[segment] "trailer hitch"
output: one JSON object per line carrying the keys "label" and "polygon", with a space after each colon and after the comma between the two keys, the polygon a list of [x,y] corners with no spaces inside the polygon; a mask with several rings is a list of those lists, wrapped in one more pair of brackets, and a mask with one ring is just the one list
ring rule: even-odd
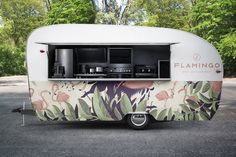
{"label": "trailer hitch", "polygon": [[25,115],[29,115],[34,116],[36,114],[34,110],[32,109],[26,109],[25,106],[25,102],[23,102],[22,107],[17,108],[12,110],[13,113],[21,113],[22,117],[22,122],[21,126],[25,126]]}
{"label": "trailer hitch", "polygon": [[35,111],[32,109],[24,109],[21,107],[17,108],[12,110],[13,113],[21,113],[23,115],[30,115],[34,116],[35,115]]}

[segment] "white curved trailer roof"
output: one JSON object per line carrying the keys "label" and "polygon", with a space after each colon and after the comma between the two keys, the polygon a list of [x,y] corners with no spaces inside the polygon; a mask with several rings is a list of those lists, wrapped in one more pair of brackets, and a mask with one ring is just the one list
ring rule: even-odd
{"label": "white curved trailer roof", "polygon": [[221,59],[216,49],[205,40],[193,34],[175,29],[150,27],[136,26],[104,25],[73,24],[72,24],[65,24],[61,25],[56,25],[41,27],[32,32],[27,41],[27,61],[29,80],[32,81],[48,81],[48,58],[46,53],[40,53],[41,50],[47,51],[48,45],[171,45],[171,80],[182,81],[221,81],[223,77],[223,68]]}

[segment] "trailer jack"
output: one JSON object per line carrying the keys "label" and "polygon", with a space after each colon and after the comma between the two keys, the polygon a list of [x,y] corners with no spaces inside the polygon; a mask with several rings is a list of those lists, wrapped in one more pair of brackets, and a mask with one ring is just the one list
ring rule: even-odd
{"label": "trailer jack", "polygon": [[34,116],[35,115],[35,111],[32,109],[25,109],[25,102],[23,102],[22,105],[23,106],[12,110],[12,112],[17,113],[21,113],[22,117],[22,122],[21,126],[25,126],[25,115],[30,115]]}
{"label": "trailer jack", "polygon": [[12,110],[13,113],[21,113],[23,115],[30,115],[34,116],[35,115],[35,111],[32,109],[24,109],[21,107],[17,108]]}

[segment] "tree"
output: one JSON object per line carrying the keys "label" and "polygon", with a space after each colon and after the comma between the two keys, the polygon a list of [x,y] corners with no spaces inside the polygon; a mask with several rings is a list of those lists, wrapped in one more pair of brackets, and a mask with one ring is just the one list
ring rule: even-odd
{"label": "tree", "polygon": [[217,46],[221,55],[223,59],[224,67],[225,70],[224,71],[225,76],[236,76],[236,30],[234,29],[233,31],[223,36],[219,43],[218,42]]}
{"label": "tree", "polygon": [[216,46],[218,45],[217,44],[221,39],[224,35],[232,31],[232,28],[234,28],[236,24],[235,10],[236,6],[236,2],[231,0],[200,0],[196,1],[192,8],[190,15],[190,19],[192,22],[192,27],[191,31],[196,34],[200,36],[214,44]]}
{"label": "tree", "polygon": [[24,67],[24,60],[25,58],[23,53],[19,53],[18,51],[22,52],[21,51],[21,50],[8,45],[0,45],[0,76],[10,75],[19,74],[25,74],[26,70]]}
{"label": "tree", "polygon": [[0,4],[1,5],[0,14],[3,20],[3,27],[1,28],[4,33],[11,39],[16,46],[25,42],[28,35],[31,31],[41,25],[44,18],[45,12],[42,4],[43,4],[41,0],[2,0]]}
{"label": "tree", "polygon": [[[48,7],[49,8],[48,15],[46,22],[48,24],[59,24],[78,23],[94,23],[96,14],[95,6],[93,4],[92,0],[62,0],[58,1],[53,0],[55,1],[47,1]],[[50,3],[50,7],[49,5]]]}
{"label": "tree", "polygon": [[189,26],[187,22],[187,16],[189,12],[190,8],[190,2],[187,0],[143,0],[143,7],[145,8],[147,15],[147,22],[143,23],[143,25],[159,27],[175,28],[178,29],[186,30],[190,27]]}
{"label": "tree", "polygon": [[96,16],[96,21],[94,22],[98,23],[107,24],[122,25],[139,24],[143,22],[145,18],[145,13],[142,11],[145,11],[141,8],[140,7],[139,9],[141,0],[123,0],[119,1],[120,3],[116,0],[101,0],[103,1],[96,0],[93,2],[96,4],[98,12]]}
{"label": "tree", "polygon": [[12,40],[9,32],[11,32],[12,28],[12,22],[10,21],[5,21],[3,25],[3,21],[2,24],[2,26],[0,28],[0,45],[10,45],[14,47],[15,46],[14,43],[13,38]]}
{"label": "tree", "polygon": [[235,29],[236,23],[236,1],[230,0],[197,0],[193,6],[189,17],[192,25],[191,31],[196,34],[202,37],[210,42],[215,46],[216,46],[220,53],[223,60],[225,72],[226,76],[232,75],[236,75],[236,48],[235,50],[236,45],[235,41],[236,33]]}

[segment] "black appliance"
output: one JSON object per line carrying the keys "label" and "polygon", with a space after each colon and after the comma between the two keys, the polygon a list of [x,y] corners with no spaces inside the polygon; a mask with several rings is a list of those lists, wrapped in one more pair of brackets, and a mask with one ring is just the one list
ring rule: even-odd
{"label": "black appliance", "polygon": [[106,63],[107,61],[107,56],[106,49],[104,48],[78,48],[77,51],[76,55],[77,57],[77,63]]}
{"label": "black appliance", "polygon": [[108,72],[111,73],[132,73],[133,71],[132,69],[132,65],[126,64],[113,64],[109,66],[109,68]]}
{"label": "black appliance", "polygon": [[97,74],[101,74],[105,73],[106,69],[106,67],[102,66],[96,66],[92,65],[88,64],[90,65],[84,64],[79,64],[78,68],[79,67],[78,73],[81,74],[87,74],[91,73],[89,74],[93,73]]}
{"label": "black appliance", "polygon": [[73,76],[73,57],[74,49],[55,49],[55,59],[54,66],[52,70],[53,70],[53,78],[59,78],[63,77],[68,78],[72,78]]}
{"label": "black appliance", "polygon": [[95,72],[98,73],[103,73],[104,71],[104,67],[100,66],[96,66],[95,68]]}
{"label": "black appliance", "polygon": [[157,70],[156,65],[135,65],[135,77],[151,78],[157,77]]}
{"label": "black appliance", "polygon": [[159,71],[158,75],[160,75],[157,77],[162,78],[170,78],[170,61],[168,60],[159,60],[158,63],[159,70],[157,71]]}
{"label": "black appliance", "polygon": [[133,53],[132,48],[109,48],[109,63],[112,64],[132,64],[132,55],[133,57],[132,51]]}
{"label": "black appliance", "polygon": [[133,57],[133,49],[131,48],[109,48],[108,51],[108,60],[109,64],[108,71],[108,77],[115,78],[129,78],[133,77],[133,65],[132,67],[133,60],[132,55]]}
{"label": "black appliance", "polygon": [[133,69],[131,64],[111,64],[108,69],[108,71],[109,77],[116,78],[116,77],[119,78],[129,78],[133,76]]}
{"label": "black appliance", "polygon": [[61,66],[61,64],[57,62],[55,63],[54,64],[53,70],[53,74],[52,78],[64,78],[65,70],[64,66]]}

